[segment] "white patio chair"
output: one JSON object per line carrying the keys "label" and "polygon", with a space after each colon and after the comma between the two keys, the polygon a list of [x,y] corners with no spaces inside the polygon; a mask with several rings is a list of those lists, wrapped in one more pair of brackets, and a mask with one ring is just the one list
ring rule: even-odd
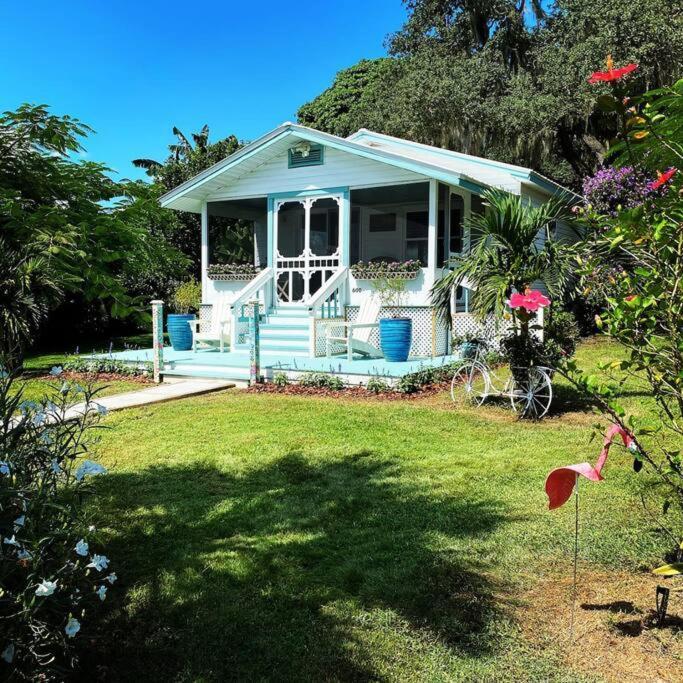
{"label": "white patio chair", "polygon": [[377,329],[379,325],[378,321],[381,305],[380,299],[371,292],[367,292],[361,302],[357,320],[353,322],[333,321],[322,323],[325,331],[326,345],[326,356],[331,357],[334,344],[341,344],[345,346],[348,360],[353,360],[353,352],[372,358],[382,358],[382,352],[374,345],[369,342],[373,329]]}
{"label": "white patio chair", "polygon": [[189,321],[193,336],[192,349],[195,353],[198,346],[211,347],[218,343],[221,354],[223,352],[226,344],[230,347],[230,339],[231,323],[229,313],[229,308],[226,303],[224,293],[219,293],[217,298],[212,306],[210,320],[202,320],[198,319]]}

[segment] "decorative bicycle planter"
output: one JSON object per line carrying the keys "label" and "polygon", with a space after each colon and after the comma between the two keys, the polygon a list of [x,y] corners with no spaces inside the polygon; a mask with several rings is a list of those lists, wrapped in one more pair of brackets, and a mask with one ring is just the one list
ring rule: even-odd
{"label": "decorative bicycle planter", "polygon": [[478,407],[491,397],[503,397],[509,400],[514,411],[522,417],[539,419],[546,415],[552,402],[553,394],[550,369],[542,366],[533,366],[526,368],[513,368],[510,377],[503,380],[495,372],[482,358],[481,346],[478,346],[474,359],[465,363],[455,372],[451,384],[451,397],[454,403],[466,402]]}

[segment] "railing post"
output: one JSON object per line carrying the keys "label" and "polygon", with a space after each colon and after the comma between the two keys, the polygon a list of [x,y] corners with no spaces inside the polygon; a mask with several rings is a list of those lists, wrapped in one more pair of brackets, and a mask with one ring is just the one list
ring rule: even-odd
{"label": "railing post", "polygon": [[161,382],[161,372],[163,368],[163,300],[154,300],[151,302],[152,308],[153,336],[153,378],[156,383]]}
{"label": "railing post", "polygon": [[261,383],[260,362],[260,304],[259,300],[253,300],[248,303],[249,309],[249,325],[250,347],[250,384]]}

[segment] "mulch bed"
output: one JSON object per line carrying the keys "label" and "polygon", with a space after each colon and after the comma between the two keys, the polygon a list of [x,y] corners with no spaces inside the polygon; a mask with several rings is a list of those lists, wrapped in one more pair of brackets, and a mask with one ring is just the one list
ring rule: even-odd
{"label": "mulch bed", "polygon": [[527,640],[541,648],[559,649],[561,658],[568,669],[610,681],[683,681],[683,598],[672,594],[667,619],[661,628],[655,624],[655,588],[658,583],[669,586],[675,585],[645,573],[635,573],[580,568],[578,594],[573,641],[569,640],[572,586],[571,568],[567,566],[549,572],[522,595],[518,618]]}
{"label": "mulch bed", "polygon": [[328,397],[335,398],[386,401],[407,401],[432,397],[450,388],[450,381],[426,386],[413,393],[402,393],[395,391],[390,391],[378,393],[374,393],[360,386],[347,387],[341,390],[333,390],[326,388],[308,387],[293,383],[280,387],[271,383],[256,384],[247,388],[246,392],[265,394],[277,394],[303,396]]}

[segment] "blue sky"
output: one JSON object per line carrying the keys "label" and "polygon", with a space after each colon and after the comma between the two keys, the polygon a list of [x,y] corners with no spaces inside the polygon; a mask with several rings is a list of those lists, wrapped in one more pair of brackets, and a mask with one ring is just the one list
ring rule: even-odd
{"label": "blue sky", "polygon": [[49,104],[55,113],[68,113],[91,125],[97,133],[86,141],[87,159],[105,162],[123,177],[144,177],[129,161],[137,157],[164,158],[174,124],[188,135],[208,122],[213,140],[232,133],[243,139],[252,139],[287,120],[294,120],[297,108],[327,87],[338,70],[351,65],[361,58],[382,56],[384,37],[401,26],[406,14],[400,0],[328,0],[289,2],[236,0],[183,2],[150,0],[107,2],[99,0],[24,0],[20,2],[0,0],[0,105],[3,111],[27,102]]}

